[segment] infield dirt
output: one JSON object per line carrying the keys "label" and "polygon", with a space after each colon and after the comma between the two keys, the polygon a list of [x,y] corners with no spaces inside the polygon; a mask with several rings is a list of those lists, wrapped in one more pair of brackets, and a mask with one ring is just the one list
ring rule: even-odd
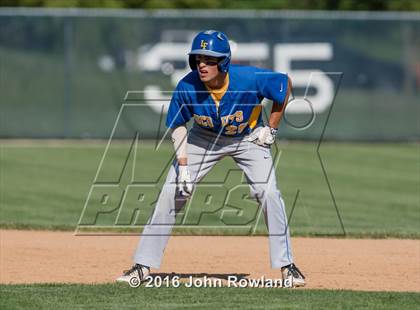
{"label": "infield dirt", "polygon": [[[131,258],[139,238],[135,236],[76,236],[68,232],[0,230],[0,283],[103,283],[112,282],[124,270],[132,265]],[[307,288],[330,289],[344,289],[374,291],[409,291],[420,292],[420,240],[374,239],[292,238],[296,263],[307,277]],[[225,278],[229,275],[242,275],[251,278],[260,278],[264,274],[265,278],[278,279],[280,275],[279,271],[271,269],[269,262],[268,237],[242,237],[174,236],[170,239],[161,268],[151,273],[177,273],[182,278],[191,275],[195,277],[218,277]]]}

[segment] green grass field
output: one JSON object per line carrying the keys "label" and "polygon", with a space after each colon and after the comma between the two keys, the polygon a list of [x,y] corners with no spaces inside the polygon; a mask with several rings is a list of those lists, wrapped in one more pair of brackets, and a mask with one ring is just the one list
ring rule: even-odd
{"label": "green grass field", "polygon": [[[419,238],[419,144],[374,144],[324,143],[319,150],[346,233],[350,236]],[[2,141],[1,146],[1,209],[0,226],[5,227],[72,230],[76,227],[106,145],[106,141],[86,142],[62,142],[32,141],[27,143]],[[342,235],[343,233],[316,151],[316,144],[312,142],[280,142],[278,146],[282,153],[275,172],[290,216],[297,192],[299,192],[290,222],[293,235]],[[170,162],[173,147],[167,142],[156,152],[152,142],[140,142],[134,168],[132,164],[133,151],[123,173],[122,168],[129,151],[130,143],[126,142],[112,143],[96,181],[116,183],[123,188],[133,180],[137,182],[149,182],[162,184],[166,173],[165,165]],[[235,225],[251,223],[258,209],[255,201],[241,200],[242,195],[248,192],[247,186],[243,186],[238,194],[233,195],[226,210],[242,210],[242,218],[231,212],[220,221],[221,210],[217,210],[222,196],[216,189],[212,206],[206,206],[206,188],[198,191],[186,221],[181,215],[179,222],[183,219],[193,227],[189,232],[217,234],[231,228],[227,233],[235,232]],[[209,183],[221,183],[229,189],[241,182],[241,175],[231,159],[223,159],[203,181]],[[132,199],[122,213],[120,229],[134,228],[138,232],[138,225],[146,221],[151,208],[147,209],[136,221],[130,220],[134,209],[133,205],[136,201]],[[117,211],[101,214],[98,218],[97,225],[112,225],[115,221]],[[88,206],[82,222],[93,219],[90,211],[96,214],[97,201],[92,201]],[[109,211],[119,196],[111,191],[110,198],[111,204],[102,208]],[[257,232],[265,232],[264,223],[259,221]],[[92,199],[99,200],[94,189]],[[202,228],[203,225],[216,227],[212,229]],[[200,218],[201,211],[208,212]]]}
{"label": "green grass field", "polygon": [[113,284],[107,285],[61,285],[0,285],[1,296],[0,303],[0,309],[122,309],[260,309],[397,309],[417,309],[420,302],[420,294],[412,293],[338,291],[326,290],[295,290],[262,288],[258,289],[246,288],[187,288],[183,287],[175,288],[146,288],[142,287],[135,289],[122,285]]}

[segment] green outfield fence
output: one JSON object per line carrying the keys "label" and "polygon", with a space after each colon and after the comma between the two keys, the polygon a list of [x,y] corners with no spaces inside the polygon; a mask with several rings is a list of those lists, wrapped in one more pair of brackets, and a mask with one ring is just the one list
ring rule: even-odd
{"label": "green outfield fence", "polygon": [[142,137],[152,138],[162,134],[165,106],[176,83],[188,70],[186,57],[193,34],[204,29],[216,29],[224,31],[232,40],[233,62],[255,65],[286,72],[293,78],[296,99],[306,94],[311,106],[301,100],[291,103],[282,126],[281,137],[295,139],[319,139],[323,133],[325,139],[343,140],[414,141],[419,139],[420,31],[420,13],[327,12],[319,11],[186,11],[182,10],[156,11],[133,10],[0,8],[0,138],[109,138],[118,117],[114,132],[116,138],[132,138],[137,130]]}

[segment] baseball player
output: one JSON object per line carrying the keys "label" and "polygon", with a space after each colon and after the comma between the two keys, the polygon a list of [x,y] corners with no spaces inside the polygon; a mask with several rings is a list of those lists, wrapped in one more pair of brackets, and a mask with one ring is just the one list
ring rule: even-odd
{"label": "baseball player", "polygon": [[[228,38],[224,33],[212,30],[201,32],[194,38],[189,56],[189,64],[192,71],[179,82],[170,102],[166,123],[170,130],[176,153],[176,158],[171,167],[150,221],[145,227],[134,256],[134,266],[117,279],[118,282],[130,282],[130,278],[142,282],[150,273],[150,268],[160,268],[162,257],[175,221],[175,212],[184,206],[194,187],[222,157],[230,156],[243,171],[250,186],[251,195],[258,200],[264,212],[269,235],[271,267],[280,269],[283,279],[288,278],[294,287],[305,285],[305,277],[294,264],[284,203],[277,185],[270,148],[275,141],[279,123],[291,89],[290,79],[284,74],[249,66],[231,65],[231,53]],[[268,124],[263,125],[261,101],[264,97],[274,101]],[[192,118],[194,123],[189,133],[186,125]]]}

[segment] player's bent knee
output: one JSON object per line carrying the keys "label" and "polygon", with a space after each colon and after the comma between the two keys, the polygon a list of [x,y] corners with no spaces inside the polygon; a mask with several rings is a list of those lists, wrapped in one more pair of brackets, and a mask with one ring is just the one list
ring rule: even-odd
{"label": "player's bent knee", "polygon": [[277,189],[273,190],[268,190],[265,188],[261,186],[262,187],[257,187],[251,188],[250,194],[252,198],[259,200],[260,202],[264,199],[268,199],[270,200],[277,199],[281,199],[281,195],[279,191]]}
{"label": "player's bent knee", "polygon": [[251,197],[260,201],[262,200],[266,192],[264,187],[262,186],[258,186],[256,187],[252,187],[250,191],[250,193]]}

